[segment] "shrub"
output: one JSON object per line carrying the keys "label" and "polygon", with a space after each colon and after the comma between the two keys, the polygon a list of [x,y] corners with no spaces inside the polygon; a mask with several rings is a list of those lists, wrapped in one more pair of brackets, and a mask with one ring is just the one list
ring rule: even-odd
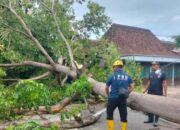
{"label": "shrub", "polygon": [[142,76],[141,78],[142,67],[139,62],[138,64],[136,61],[129,59],[130,60],[126,60],[125,63],[126,63],[124,67],[125,72],[129,74],[132,78],[134,84],[135,90],[136,91],[142,91]]}
{"label": "shrub", "polygon": [[79,94],[79,98],[83,98],[88,96],[91,90],[91,86],[86,77],[85,76],[81,76],[80,78],[71,84],[68,84],[66,87],[65,95],[69,97],[73,96],[75,93]]}
{"label": "shrub", "polygon": [[49,100],[50,93],[48,87],[43,84],[35,82],[36,81],[26,80],[22,80],[24,81],[20,81],[16,86],[15,91],[16,91],[14,95],[15,100],[18,104],[17,103],[17,107],[21,108],[21,107],[26,109],[26,108],[30,109],[34,107],[36,111],[38,109],[40,105],[45,105],[48,109],[48,107],[50,104],[50,98]]}

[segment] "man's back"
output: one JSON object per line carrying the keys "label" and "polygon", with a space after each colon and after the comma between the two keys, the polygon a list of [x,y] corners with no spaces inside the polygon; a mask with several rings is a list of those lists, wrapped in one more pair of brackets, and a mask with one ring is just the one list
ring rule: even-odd
{"label": "man's back", "polygon": [[122,70],[121,69],[116,71],[108,78],[107,82],[107,86],[108,85],[110,86],[111,84],[111,91],[109,95],[109,98],[116,98],[118,97],[118,93],[119,87],[121,87],[127,89],[128,89],[129,84],[133,83],[132,82],[132,81],[131,77]]}

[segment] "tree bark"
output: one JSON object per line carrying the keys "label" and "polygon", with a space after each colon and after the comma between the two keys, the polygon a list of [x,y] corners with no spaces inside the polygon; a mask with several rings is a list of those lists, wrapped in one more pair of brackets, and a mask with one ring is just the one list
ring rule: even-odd
{"label": "tree bark", "polygon": [[178,123],[180,123],[180,109],[179,104],[180,106],[180,100],[175,98],[161,96],[146,94],[142,94],[134,92],[132,93],[131,93],[128,99],[128,106],[133,109],[145,112],[152,113],[153,113],[162,117],[168,120]]}
{"label": "tree bark", "polygon": [[93,78],[88,77],[88,80],[93,87],[93,91],[97,94],[107,97],[106,93],[105,92],[105,83],[101,82],[97,82],[99,81],[93,79]]}

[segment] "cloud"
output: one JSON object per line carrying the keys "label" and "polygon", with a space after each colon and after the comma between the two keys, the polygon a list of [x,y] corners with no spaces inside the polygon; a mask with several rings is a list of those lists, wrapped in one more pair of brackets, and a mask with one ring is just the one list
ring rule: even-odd
{"label": "cloud", "polygon": [[173,16],[172,19],[172,21],[180,21],[180,15],[176,15],[178,16]]}
{"label": "cloud", "polygon": [[[180,10],[179,6],[180,4],[180,0],[172,0],[174,1],[166,0],[93,0],[93,1],[98,3],[106,8],[106,14],[111,17],[112,21],[115,23],[117,23],[131,26],[135,26],[150,29],[155,35],[163,37],[172,37],[172,36],[180,34]],[[77,9],[82,11],[79,14],[83,12],[79,7],[79,9]]]}
{"label": "cloud", "polygon": [[157,36],[158,38],[159,39],[163,41],[169,41],[174,42],[174,39],[169,37]]}

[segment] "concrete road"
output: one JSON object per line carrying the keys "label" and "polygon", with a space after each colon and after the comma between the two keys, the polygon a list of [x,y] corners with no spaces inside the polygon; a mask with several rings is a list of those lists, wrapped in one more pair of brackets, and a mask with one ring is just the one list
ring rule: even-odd
{"label": "concrete road", "polygon": [[[180,124],[172,123],[160,118],[158,127],[153,127],[153,124],[143,124],[144,120],[147,120],[147,116],[141,112],[133,111],[135,110],[128,109],[128,130],[180,130]],[[104,113],[101,118],[98,122],[90,126],[84,128],[78,129],[81,130],[105,130],[107,129],[106,124],[106,113]],[[168,87],[168,96],[180,99],[180,86],[176,87]],[[120,130],[120,124],[119,113],[117,109],[116,108],[114,115],[115,126],[115,130]]]}
{"label": "concrete road", "polygon": [[[162,119],[159,120],[159,124],[158,127],[155,127],[151,124],[146,124],[142,123],[147,119],[147,116],[143,114],[143,113],[128,109],[128,130],[180,130],[180,124],[178,124],[172,123]],[[104,113],[99,121],[93,125],[84,128],[76,129],[79,130],[105,130],[107,129],[106,124],[106,113]],[[115,130],[120,130],[120,122],[118,109],[116,109],[114,114],[115,126]]]}

